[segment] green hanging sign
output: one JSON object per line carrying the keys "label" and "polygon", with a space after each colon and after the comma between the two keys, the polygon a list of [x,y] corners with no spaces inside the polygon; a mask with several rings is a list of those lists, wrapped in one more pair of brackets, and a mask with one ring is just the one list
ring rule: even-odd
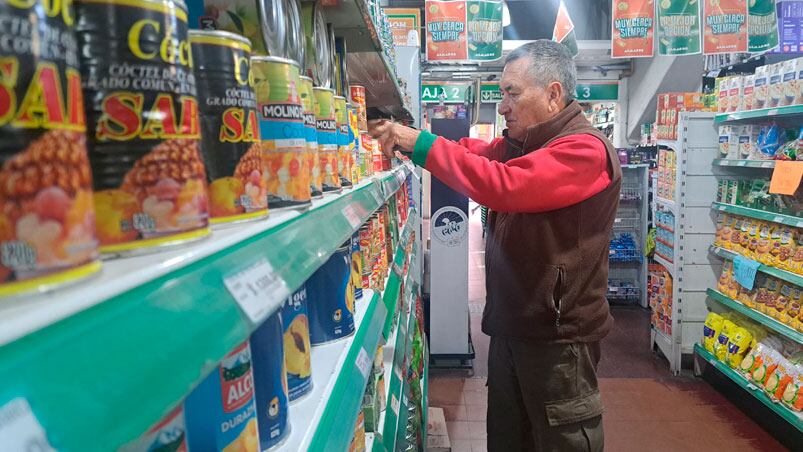
{"label": "green hanging sign", "polygon": [[436,83],[425,83],[421,84],[421,103],[463,103],[467,101],[470,84]]}
{"label": "green hanging sign", "polygon": [[467,23],[468,59],[476,61],[494,61],[502,57],[503,24],[502,26],[503,3],[483,0],[470,0],[465,3],[467,7],[466,14]]}
{"label": "green hanging sign", "polygon": [[502,101],[503,96],[498,83],[482,83],[480,90],[480,99],[482,103],[497,103]]}
{"label": "green hanging sign", "polygon": [[700,0],[659,0],[657,11],[657,30],[659,55],[689,55],[701,53],[700,23]]}
{"label": "green hanging sign", "polygon": [[618,101],[618,94],[619,83],[615,81],[611,82],[588,82],[590,83],[577,82],[575,97],[578,101],[584,102],[595,101]]}
{"label": "green hanging sign", "polygon": [[748,52],[761,52],[771,50],[778,46],[779,41],[775,0],[750,0],[748,3]]}

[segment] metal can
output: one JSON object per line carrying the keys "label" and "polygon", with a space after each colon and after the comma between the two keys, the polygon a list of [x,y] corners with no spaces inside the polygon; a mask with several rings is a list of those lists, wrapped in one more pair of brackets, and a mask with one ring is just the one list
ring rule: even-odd
{"label": "metal can", "polygon": [[357,419],[355,423],[353,436],[348,449],[349,452],[366,452],[366,434],[364,417],[364,413],[362,409],[361,409],[358,415]]}
{"label": "metal can", "polygon": [[0,90],[0,210],[0,296],[14,295],[34,290],[44,290],[89,276],[100,269],[95,232],[91,174],[86,145],[86,126],[78,65],[78,49],[73,27],[74,16],[71,2],[56,3],[38,0],[0,2]]}
{"label": "metal can", "polygon": [[337,139],[338,170],[341,186],[344,188],[352,188],[350,157],[351,153],[351,149],[349,145],[349,135],[348,112],[346,100],[343,96],[334,96],[335,115],[336,119]]}
{"label": "metal can", "polygon": [[252,58],[252,70],[254,76],[259,112],[260,133],[263,160],[267,179],[269,209],[302,208],[311,205],[310,172],[308,167],[306,134],[303,110],[299,94],[300,82],[300,66],[294,61],[282,58],[257,56]]}
{"label": "metal can", "polygon": [[366,91],[364,86],[358,85],[350,85],[350,95],[351,103],[356,107],[357,113],[358,126],[359,130],[364,131],[368,130],[367,123]]}
{"label": "metal can", "polygon": [[306,45],[299,4],[299,0],[282,0],[286,3],[284,4],[287,32],[287,50],[286,57],[295,61],[301,64],[302,68],[305,61],[306,53]]}
{"label": "metal can", "polygon": [[314,87],[316,124],[320,166],[322,178],[322,188],[324,192],[338,191],[342,189],[338,169],[338,133],[334,97],[334,91],[326,88]]}
{"label": "metal can", "polygon": [[315,110],[315,102],[312,79],[306,76],[301,76],[300,94],[304,115],[304,122],[306,134],[307,154],[308,167],[310,168],[310,184],[311,196],[314,198],[319,198],[323,196],[322,187],[322,182],[320,162],[318,155],[318,145]]}
{"label": "metal can", "polygon": [[366,177],[374,175],[373,166],[373,159],[374,139],[370,135],[363,133],[360,137],[361,170],[364,173]]}
{"label": "metal can", "polygon": [[350,160],[351,168],[351,176],[353,184],[356,185],[361,182],[361,176],[358,162],[359,148],[359,130],[357,126],[357,115],[356,108],[352,105],[348,105],[348,113],[349,133],[351,161]]}
{"label": "metal can", "polygon": [[186,8],[182,0],[81,0],[76,2],[76,29],[81,59],[81,74],[89,134],[89,157],[94,177],[96,224],[102,252],[113,254],[131,254],[157,250],[162,247],[199,239],[209,234],[206,173],[200,147],[200,124],[191,48],[188,39]]}
{"label": "metal can", "polygon": [[373,169],[374,173],[382,172],[383,170],[382,154],[381,145],[377,139],[372,139],[372,161]]}
{"label": "metal can", "polygon": [[362,271],[362,260],[360,244],[360,232],[355,232],[351,239],[351,281],[354,288],[354,294],[355,300],[359,300],[363,298]]}
{"label": "metal can", "polygon": [[316,346],[349,336],[354,333],[355,328],[353,315],[354,311],[354,296],[353,287],[350,283],[351,265],[351,241],[348,240],[320,267],[306,283],[307,288],[311,343]]}
{"label": "metal can", "polygon": [[254,0],[188,0],[190,22],[190,27],[195,29],[228,31],[246,37],[252,44],[252,49],[255,55],[269,55],[281,57],[288,57],[288,43],[289,35],[285,18],[287,4],[282,1]]}
{"label": "metal can", "polygon": [[230,449],[251,452],[259,452],[260,441],[257,425],[257,412],[254,394],[254,380],[252,352],[247,340],[222,359],[221,364],[196,387],[185,400],[184,407],[189,450],[195,452],[211,452]]}
{"label": "metal can", "polygon": [[288,408],[287,379],[283,346],[283,331],[281,315],[280,311],[276,311],[259,327],[252,333],[250,341],[253,352],[254,376],[260,449],[262,452],[275,448],[285,441],[290,432],[290,426],[288,422]]}
{"label": "metal can", "polygon": [[311,368],[311,350],[306,287],[304,285],[284,302],[281,313],[282,321],[284,328],[283,336],[285,361],[287,372],[288,396],[291,402],[298,400],[312,390]]}
{"label": "metal can", "polygon": [[259,136],[256,97],[250,72],[250,43],[246,38],[223,31],[192,30],[189,32],[199,96],[202,100],[200,106],[203,155],[207,172],[211,224],[224,224],[257,219],[268,214],[268,201]]}
{"label": "metal can", "polygon": [[306,46],[304,67],[306,75],[311,77],[315,86],[326,88],[331,88],[333,83],[331,74],[333,70],[331,56],[333,50],[329,42],[326,23],[322,13],[320,2],[302,2],[301,9],[302,22],[305,33],[305,40]]}

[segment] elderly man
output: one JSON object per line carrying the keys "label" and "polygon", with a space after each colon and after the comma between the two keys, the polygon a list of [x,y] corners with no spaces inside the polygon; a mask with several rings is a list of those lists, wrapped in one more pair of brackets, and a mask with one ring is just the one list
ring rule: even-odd
{"label": "elderly man", "polygon": [[573,96],[576,83],[576,67],[565,46],[544,39],[520,46],[507,57],[500,85],[504,98],[497,108],[506,120],[505,136],[488,143],[466,137],[457,142],[386,121],[372,122],[370,131],[387,150],[400,149],[411,154],[411,159],[452,188],[489,207],[486,265],[487,298],[481,329],[491,337],[488,367],[488,448],[492,451],[592,451],[603,450],[602,407],[595,370],[600,358],[600,341],[610,331],[613,322],[606,299],[609,243],[619,197],[621,170],[613,145],[588,123]]}

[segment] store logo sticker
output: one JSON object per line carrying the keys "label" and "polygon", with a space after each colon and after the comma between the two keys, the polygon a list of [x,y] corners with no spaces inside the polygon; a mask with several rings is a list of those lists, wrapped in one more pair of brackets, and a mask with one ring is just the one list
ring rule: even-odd
{"label": "store logo sticker", "polygon": [[363,376],[363,378],[367,379],[372,367],[372,362],[364,348],[361,347],[359,351],[358,355],[356,359],[356,365],[360,372]]}
{"label": "store logo sticker", "polygon": [[457,207],[447,206],[438,210],[432,217],[432,236],[439,242],[449,247],[460,246],[468,235],[468,219],[466,213]]}
{"label": "store logo sticker", "polygon": [[268,316],[275,307],[280,307],[286,298],[290,296],[290,292],[284,280],[275,272],[267,260],[263,258],[248,268],[233,275],[224,278],[224,284],[232,296],[249,319],[256,324]]}
{"label": "store logo sticker", "polygon": [[27,452],[31,451],[44,452],[55,451],[48,442],[45,431],[34,415],[28,402],[23,398],[16,398],[0,407],[0,443],[3,451],[12,452]]}

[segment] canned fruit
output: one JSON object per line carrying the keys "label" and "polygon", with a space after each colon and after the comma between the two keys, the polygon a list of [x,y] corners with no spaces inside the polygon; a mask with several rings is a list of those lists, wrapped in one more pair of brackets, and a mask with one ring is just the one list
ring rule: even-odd
{"label": "canned fruit", "polygon": [[318,147],[315,110],[315,101],[313,91],[312,79],[308,77],[302,76],[299,92],[300,97],[304,114],[304,122],[306,134],[307,154],[307,160],[310,171],[310,188],[312,197],[318,197],[322,196],[322,183],[320,163],[318,155]]}
{"label": "canned fruit", "polygon": [[190,0],[189,3],[192,20],[190,24],[191,28],[198,28],[206,30],[220,30],[235,33],[246,37],[252,43],[253,53],[260,55],[286,56],[288,38],[285,19],[285,4],[280,1],[242,0]]}
{"label": "canned fruit", "polygon": [[264,451],[273,448],[283,441],[289,433],[288,414],[288,393],[287,374],[283,349],[283,331],[281,314],[278,310],[268,318],[251,336],[250,342],[254,355],[254,380],[256,389],[257,413],[260,446],[260,450]]}
{"label": "canned fruit", "polygon": [[307,282],[306,286],[309,299],[308,303],[311,341],[313,345],[321,344],[352,335],[355,329],[353,317],[354,307],[354,287],[351,283],[351,242],[350,240],[332,255],[323,266],[319,268]]}
{"label": "canned fruit", "polygon": [[351,175],[351,155],[353,143],[349,138],[349,132],[348,109],[346,99],[341,96],[335,96],[334,99],[337,135],[338,155],[338,170],[341,186],[345,188],[349,188],[353,186]]}
{"label": "canned fruit", "polygon": [[315,87],[313,89],[315,100],[315,110],[318,145],[323,192],[337,191],[341,189],[338,164],[338,132],[334,101],[334,91],[329,89]]}
{"label": "canned fruit", "polygon": [[284,331],[283,335],[284,353],[287,375],[288,396],[290,401],[296,400],[308,393],[312,389],[311,370],[311,351],[306,286],[302,287],[286,300],[282,308],[281,314]]}

